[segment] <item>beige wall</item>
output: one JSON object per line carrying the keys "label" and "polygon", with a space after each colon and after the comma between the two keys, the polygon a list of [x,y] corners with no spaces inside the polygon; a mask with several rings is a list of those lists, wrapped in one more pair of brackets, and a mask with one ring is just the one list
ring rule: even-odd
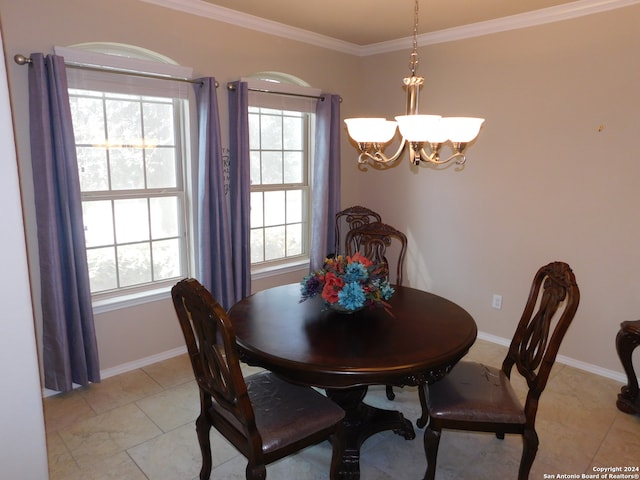
{"label": "beige wall", "polygon": [[[639,5],[610,12],[553,24],[421,48],[420,72],[427,77],[422,99],[423,113],[484,116],[488,119],[464,169],[410,168],[406,159],[388,172],[357,170],[355,150],[343,139],[343,205],[362,203],[380,211],[384,219],[407,232],[410,243],[407,277],[411,286],[431,290],[464,305],[476,319],[482,332],[509,339],[527,295],[528,286],[537,267],[551,260],[565,260],[573,266],[582,291],[582,304],[561,354],[608,371],[621,372],[613,342],[620,321],[638,316],[637,295],[639,263],[637,249],[640,227],[634,211],[637,195],[634,190],[640,167],[636,153],[624,150],[638,132],[640,36],[634,29],[640,20]],[[258,71],[269,70],[293,74],[322,89],[343,95],[342,117],[374,113],[391,117],[405,106],[401,81],[408,72],[408,50],[360,58],[247,30],[133,0],[57,0],[0,0],[8,58],[17,53],[51,52],[52,46],[94,41],[109,41],[138,45],[169,56],[181,64],[193,67],[198,75],[214,75],[221,84]],[[110,368],[183,345],[168,301],[100,315],[96,318],[102,368]],[[28,235],[35,239],[29,163],[27,108],[27,67],[8,65],[15,120]],[[504,295],[503,308],[499,311],[489,308],[492,293]],[[226,116],[226,93],[222,87],[218,93],[223,123]],[[255,283],[256,290],[272,283],[266,279]]]}
{"label": "beige wall", "polygon": [[[383,218],[405,231],[409,237],[408,278],[413,286],[431,290],[458,302],[473,314],[482,332],[510,339],[527,297],[530,282],[536,269],[549,261],[562,260],[572,265],[582,292],[581,306],[560,353],[573,359],[610,370],[621,371],[614,342],[620,321],[640,318],[640,223],[638,212],[640,161],[633,143],[640,133],[640,32],[640,5],[601,14],[532,28],[421,48],[421,72],[427,77],[420,112],[487,117],[484,128],[469,153],[465,170],[410,168],[406,160],[391,171],[361,173],[350,167],[343,168],[343,182],[359,188],[343,190],[345,204],[365,198],[368,205],[383,213]],[[382,72],[381,76],[368,75],[365,95],[374,100],[369,112],[390,115],[403,107],[399,82],[407,70],[408,55],[393,53],[366,58],[364,70]],[[490,308],[493,293],[504,295],[502,311]]]}

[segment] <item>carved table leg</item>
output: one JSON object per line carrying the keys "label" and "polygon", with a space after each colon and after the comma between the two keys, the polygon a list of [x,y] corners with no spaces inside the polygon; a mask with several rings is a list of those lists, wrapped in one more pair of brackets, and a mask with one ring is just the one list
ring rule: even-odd
{"label": "carved table leg", "polygon": [[356,480],[360,478],[359,458],[361,446],[367,438],[376,433],[387,430],[391,430],[409,440],[415,438],[415,432],[411,423],[403,417],[401,413],[397,411],[378,409],[362,402],[368,390],[368,386],[362,386],[346,389],[327,389],[327,396],[339,405],[345,410],[344,429],[344,450],[340,474],[340,478],[344,480]]}
{"label": "carved table leg", "polygon": [[640,343],[640,320],[634,321],[626,321],[621,323],[621,328],[616,337],[616,347],[618,355],[628,378],[628,385],[623,386],[617,400],[616,404],[619,410],[629,414],[640,413],[640,402],[638,381],[634,369],[632,362],[632,355],[633,351]]}

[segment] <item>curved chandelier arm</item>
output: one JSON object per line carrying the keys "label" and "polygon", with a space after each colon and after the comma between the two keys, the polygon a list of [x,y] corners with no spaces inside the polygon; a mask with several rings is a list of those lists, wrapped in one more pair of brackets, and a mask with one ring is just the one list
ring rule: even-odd
{"label": "curved chandelier arm", "polygon": [[457,151],[444,160],[440,158],[437,150],[429,154],[428,154],[423,147],[419,152],[419,155],[416,155],[417,159],[428,162],[434,164],[439,165],[447,163],[457,158],[455,163],[458,165],[464,165],[466,162],[466,155],[461,151]]}
{"label": "curved chandelier arm", "polygon": [[405,146],[405,140],[403,139],[398,149],[391,157],[387,157],[382,150],[382,146],[376,143],[360,143],[358,144],[360,152],[358,159],[359,164],[369,163],[370,160],[378,164],[389,165],[396,161],[401,155]]}
{"label": "curved chandelier arm", "polygon": [[[439,151],[442,144],[440,143],[431,143],[430,146],[431,153],[429,155],[423,147],[421,149],[417,144],[415,149],[420,151],[415,156],[417,161],[422,160],[438,165],[447,163],[455,159],[457,159],[455,163],[458,165],[464,165],[466,162],[466,156],[464,153],[467,143],[461,142],[454,142],[453,147],[454,153],[445,159],[440,159],[439,155]],[[413,163],[418,164],[418,161]]]}
{"label": "curved chandelier arm", "polygon": [[408,144],[409,148],[410,162],[414,165],[419,165],[421,161],[430,163],[436,165],[442,165],[454,160],[457,165],[464,165],[466,162],[466,156],[464,152],[467,144],[462,142],[457,142],[453,143],[453,147],[454,153],[447,158],[441,159],[439,154],[442,143],[429,143],[430,154],[425,148],[424,144],[417,142],[410,142],[403,138],[396,152],[390,157],[386,156],[382,150],[383,146],[377,143],[366,142],[358,143],[360,153],[358,159],[358,164],[370,164],[382,166],[389,166],[395,162],[401,155]]}

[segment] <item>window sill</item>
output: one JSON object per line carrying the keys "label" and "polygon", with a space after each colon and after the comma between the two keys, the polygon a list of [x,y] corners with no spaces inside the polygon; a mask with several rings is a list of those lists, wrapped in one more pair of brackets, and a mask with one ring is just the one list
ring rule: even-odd
{"label": "window sill", "polygon": [[252,280],[258,280],[288,273],[304,271],[308,273],[310,262],[309,264],[309,259],[302,260],[274,266],[253,268],[251,271],[251,276]]}
{"label": "window sill", "polygon": [[130,307],[158,301],[165,299],[170,298],[171,285],[166,287],[140,292],[99,300],[92,302],[93,310],[94,315],[108,312]]}
{"label": "window sill", "polygon": [[[92,302],[94,316],[100,314],[121,309],[158,301],[170,298],[171,285],[161,288],[128,294],[115,297],[97,300]],[[309,260],[305,259],[297,261],[273,266],[252,269],[251,274],[252,280],[258,280],[268,278],[279,275],[295,272],[301,272],[308,273],[309,267]]]}

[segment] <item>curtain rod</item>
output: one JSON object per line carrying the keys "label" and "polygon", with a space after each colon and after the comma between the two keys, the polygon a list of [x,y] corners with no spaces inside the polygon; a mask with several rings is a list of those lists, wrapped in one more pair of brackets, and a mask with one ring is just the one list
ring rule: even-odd
{"label": "curtain rod", "polygon": [[[318,99],[324,102],[324,96],[309,95],[286,92],[272,91],[272,90],[256,88],[248,88],[249,91],[253,91],[255,92],[271,94],[289,96],[300,97],[305,98]],[[228,90],[234,90],[237,88],[233,82],[229,82],[227,85]],[[340,97],[340,104],[342,101],[342,97]]]}
{"label": "curtain rod", "polygon": [[[106,67],[94,66],[76,63],[64,63],[67,67],[87,70],[92,71],[96,71],[127,75],[140,77],[173,81],[183,82],[202,85],[202,81],[173,76],[147,73],[138,72],[118,69]],[[25,56],[17,53],[14,57],[14,61],[19,65],[23,65],[32,63],[31,58]],[[216,88],[220,85],[217,80],[215,83]]]}

